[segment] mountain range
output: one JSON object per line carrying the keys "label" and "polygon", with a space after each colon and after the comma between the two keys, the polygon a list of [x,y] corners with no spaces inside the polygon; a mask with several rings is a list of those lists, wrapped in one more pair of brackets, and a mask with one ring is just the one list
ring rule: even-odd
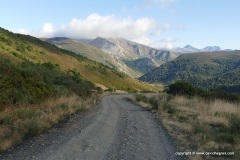
{"label": "mountain range", "polygon": [[157,67],[176,58],[180,55],[188,53],[208,52],[227,51],[231,51],[222,49],[218,46],[208,46],[202,49],[196,48],[190,45],[186,45],[186,46],[182,48],[178,47],[171,50],[163,49],[157,49],[144,45],[122,38],[106,38],[98,37],[94,39],[72,39],[64,37],[54,37],[56,38],[44,39],[50,43],[56,45],[61,48],[69,50],[84,56],[91,60],[99,62],[110,67],[112,67],[129,75],[130,77],[137,78]]}
{"label": "mountain range", "polygon": [[[46,39],[46,41],[59,47],[65,49],[70,50],[74,52],[82,55],[90,59],[104,64],[116,68],[132,77],[137,78],[144,74],[148,71],[154,67],[160,66],[162,64],[174,59],[180,55],[171,51],[165,50],[160,50],[144,45],[137,43],[121,38],[104,38],[98,37],[94,39],[83,39],[75,40],[63,37],[56,37],[54,38]],[[132,65],[136,63],[137,61],[138,65]],[[148,63],[144,62],[149,59]],[[143,68],[141,65],[147,66]],[[83,47],[85,48],[83,52]],[[89,50],[95,50],[94,51]]]}
{"label": "mountain range", "polygon": [[202,49],[199,49],[194,47],[190,45],[185,45],[187,46],[180,48],[182,47],[178,47],[171,49],[171,51],[179,53],[190,53],[205,52],[209,52],[224,51],[232,51],[229,49],[221,49],[221,47],[217,46],[208,46]]}

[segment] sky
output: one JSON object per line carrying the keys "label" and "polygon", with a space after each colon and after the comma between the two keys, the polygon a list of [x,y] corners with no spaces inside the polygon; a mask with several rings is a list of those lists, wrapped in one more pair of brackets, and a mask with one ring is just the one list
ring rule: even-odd
{"label": "sky", "polygon": [[163,48],[183,47],[186,45],[191,45],[198,48],[203,48],[207,46],[219,46],[224,49],[240,49],[240,45],[239,41],[240,35],[240,0],[111,0],[20,0],[2,0],[0,8],[0,27],[7,29],[16,33],[26,34],[41,38],[60,37],[67,37],[77,39],[83,39],[81,38],[92,39],[98,37],[102,37],[107,38],[114,37],[124,38],[156,48]]}

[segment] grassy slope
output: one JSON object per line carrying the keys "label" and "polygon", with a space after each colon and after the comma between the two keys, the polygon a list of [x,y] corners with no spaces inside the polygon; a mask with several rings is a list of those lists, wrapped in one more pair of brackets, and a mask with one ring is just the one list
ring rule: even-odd
{"label": "grassy slope", "polygon": [[51,38],[53,39],[46,39],[46,41],[55,44],[59,47],[76,53],[88,58],[89,59],[103,64],[117,69],[124,69],[125,72],[132,77],[140,77],[138,76],[142,74],[138,72],[130,67],[126,66],[123,65],[125,64],[120,61],[116,60],[109,55],[109,54],[105,52],[100,49],[94,47],[80,42],[75,40],[69,39],[60,40],[56,40],[56,38]]}
{"label": "grassy slope", "polygon": [[[64,49],[69,50],[76,53],[81,55],[91,60],[93,60],[102,63],[102,64],[114,67],[117,67],[115,66],[114,65],[114,60],[109,54],[104,52],[101,50],[91,46],[85,44],[78,41],[73,41],[75,40],[67,39],[69,40],[58,41],[56,45]],[[47,41],[51,43],[53,40],[54,42],[54,38],[52,39],[47,39]]]}
{"label": "grassy slope", "polygon": [[10,59],[13,62],[17,63],[21,62],[26,59],[32,62],[37,63],[51,62],[59,65],[62,70],[67,71],[70,69],[77,69],[80,73],[83,78],[91,81],[95,83],[99,83],[104,85],[108,87],[111,87],[122,90],[149,90],[156,91],[159,89],[147,84],[142,83],[138,80],[132,79],[126,76],[119,76],[119,74],[116,74],[116,71],[108,67],[106,67],[96,62],[89,60],[85,58],[78,58],[78,59],[71,55],[67,52],[47,43],[40,40],[36,38],[29,36],[14,34],[5,30],[1,29],[0,32],[0,56]]}
{"label": "grassy slope", "polygon": [[233,51],[231,52],[226,52],[204,53],[188,54],[179,56],[178,58],[161,66],[154,70],[146,74],[139,79],[150,82],[161,82],[166,84],[170,84],[170,83],[179,79],[191,82],[193,84],[200,87],[211,88],[222,86],[233,86],[239,84],[240,71],[239,73],[240,65],[240,51]]}

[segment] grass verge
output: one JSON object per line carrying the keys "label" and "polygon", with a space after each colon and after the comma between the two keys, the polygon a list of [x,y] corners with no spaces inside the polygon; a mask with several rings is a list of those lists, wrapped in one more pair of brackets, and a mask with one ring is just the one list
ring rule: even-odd
{"label": "grass verge", "polygon": [[160,118],[163,124],[174,139],[176,140],[180,150],[180,152],[204,152],[202,153],[211,152],[234,152],[234,155],[230,156],[229,155],[223,156],[211,156],[201,155],[189,156],[189,159],[239,159],[240,147],[240,103],[227,102],[222,100],[205,101],[204,99],[196,97],[190,98],[182,96],[174,96],[161,93],[159,94],[137,94],[132,98],[143,106],[155,112],[160,115]]}
{"label": "grass verge", "polygon": [[33,137],[42,133],[48,129],[53,125],[58,123],[64,121],[66,117],[71,118],[72,114],[84,112],[92,106],[94,106],[97,100],[97,96],[92,96],[89,98],[82,98],[76,95],[70,95],[72,96],[67,96],[56,99],[49,99],[39,104],[31,105],[7,106],[4,110],[0,111],[0,151],[6,151],[14,145],[20,142],[21,140]]}

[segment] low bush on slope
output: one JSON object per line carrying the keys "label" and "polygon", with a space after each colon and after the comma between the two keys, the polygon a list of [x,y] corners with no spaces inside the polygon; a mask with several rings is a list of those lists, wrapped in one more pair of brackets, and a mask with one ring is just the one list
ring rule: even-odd
{"label": "low bush on slope", "polygon": [[0,97],[0,103],[2,104],[31,103],[29,104],[40,102],[40,101],[50,97],[54,97],[73,92],[80,96],[90,96],[94,88],[95,90],[94,84],[88,81],[81,79],[80,73],[76,70],[71,70],[67,73],[62,73],[57,65],[51,63],[35,64],[29,61],[25,61],[18,65],[11,64],[9,60],[1,59],[0,62]]}

